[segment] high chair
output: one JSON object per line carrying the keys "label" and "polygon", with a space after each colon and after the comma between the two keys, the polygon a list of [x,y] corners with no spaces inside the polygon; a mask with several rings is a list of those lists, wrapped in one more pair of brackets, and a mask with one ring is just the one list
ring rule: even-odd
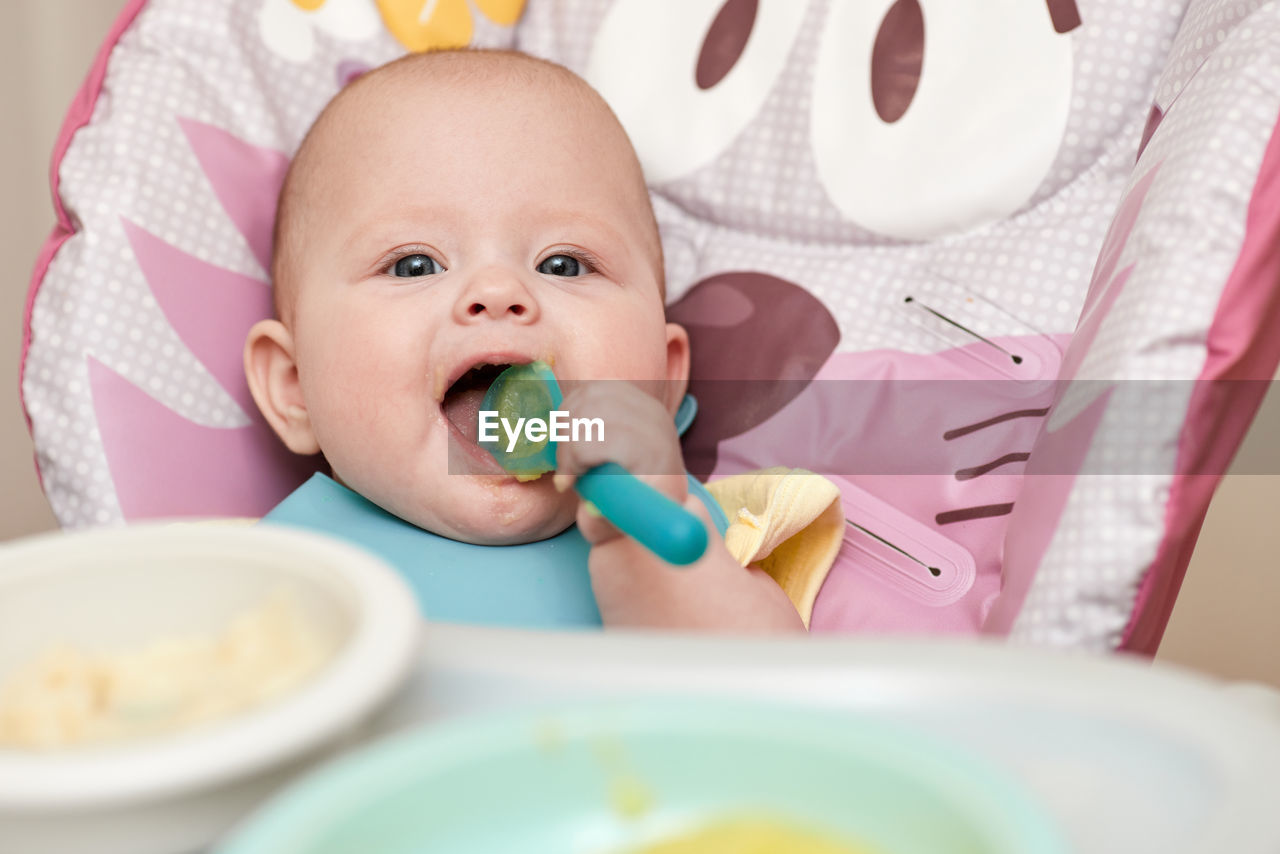
{"label": "high chair", "polygon": [[44,489],[62,526],[71,528],[165,516],[262,516],[316,467],[285,452],[256,411],[241,372],[241,345],[249,325],[271,312],[268,277],[275,198],[289,158],[322,106],[354,75],[409,51],[461,45],[516,48],[568,65],[603,93],[628,131],[646,170],[664,242],[670,317],[690,329],[699,416],[685,442],[690,469],[705,478],[781,463],[825,474],[841,487],[848,523],[844,547],[814,606],[815,631],[986,633],[1042,645],[1155,652],[1210,499],[1280,362],[1280,203],[1280,5],[1258,0],[560,0],[444,0],[428,6],[390,1],[129,0],[94,64],[57,141],[51,176],[58,220],[30,283],[21,384]]}

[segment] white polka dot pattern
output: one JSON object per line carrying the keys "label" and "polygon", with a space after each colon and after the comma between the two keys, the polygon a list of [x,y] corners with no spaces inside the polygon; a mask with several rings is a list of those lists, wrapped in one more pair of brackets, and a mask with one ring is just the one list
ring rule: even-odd
{"label": "white polka dot pattern", "polygon": [[1189,5],[1156,89],[1155,102],[1162,110],[1166,110],[1211,53],[1226,39],[1229,32],[1239,23],[1266,3],[1266,0],[1194,0]]}

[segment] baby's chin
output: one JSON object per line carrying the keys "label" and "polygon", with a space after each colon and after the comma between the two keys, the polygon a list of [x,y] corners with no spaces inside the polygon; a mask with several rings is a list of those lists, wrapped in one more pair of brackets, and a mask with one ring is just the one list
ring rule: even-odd
{"label": "baby's chin", "polygon": [[403,518],[426,530],[460,541],[480,545],[515,545],[547,539],[564,531],[574,522],[577,500],[573,493],[563,494],[554,491],[549,474],[538,481],[520,484],[506,477],[500,481],[480,476],[453,475],[466,483],[458,483],[458,488],[434,495],[432,505],[403,514]]}

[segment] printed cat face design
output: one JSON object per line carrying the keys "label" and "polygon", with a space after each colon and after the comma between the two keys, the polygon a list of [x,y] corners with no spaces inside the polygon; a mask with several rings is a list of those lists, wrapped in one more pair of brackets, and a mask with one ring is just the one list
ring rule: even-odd
{"label": "printed cat face design", "polygon": [[1049,175],[1065,132],[1072,94],[1073,60],[1070,33],[1081,24],[1077,0],[833,0],[825,4],[777,0],[618,0],[607,12],[597,32],[584,76],[606,97],[630,134],[651,184],[660,189],[727,163],[739,164],[764,147],[797,165],[795,175],[776,179],[783,194],[787,183],[817,181],[829,205],[821,215],[855,224],[876,235],[903,240],[928,240],[1006,218],[1027,204]]}

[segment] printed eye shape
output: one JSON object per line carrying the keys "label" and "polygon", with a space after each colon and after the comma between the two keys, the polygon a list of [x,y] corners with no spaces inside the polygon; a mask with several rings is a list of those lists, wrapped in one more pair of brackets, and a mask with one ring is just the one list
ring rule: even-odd
{"label": "printed eye shape", "polygon": [[600,23],[583,76],[606,98],[631,138],[650,185],[675,180],[715,161],[756,118],[784,69],[809,4],[799,0],[616,0]]}
{"label": "printed eye shape", "polygon": [[1081,25],[1082,21],[1076,0],[1046,0],[1055,32],[1062,34],[1068,33]]}
{"label": "printed eye shape", "polygon": [[726,76],[740,58],[753,29],[758,11],[758,0],[726,0],[707,31],[700,50],[695,71],[695,82],[699,89],[706,90],[715,86]]}
{"label": "printed eye shape", "polygon": [[1024,206],[1047,176],[1063,139],[1070,107],[1073,63],[1071,41],[1058,30],[1079,24],[1075,0],[831,0],[815,64],[811,117],[811,139],[815,167],[830,200],[848,219],[880,234],[906,240],[925,240],[974,228],[1008,216]]}
{"label": "printed eye shape", "polygon": [[923,13],[918,0],[897,0],[884,16],[877,34],[871,56],[871,91],[875,110],[885,123],[894,123],[906,112],[918,88],[924,58],[925,38]]}
{"label": "printed eye shape", "polygon": [[[915,95],[923,64],[925,45],[924,19],[919,0],[898,0],[885,14],[876,37],[871,60],[871,90],[876,112],[885,123],[894,123],[905,113]],[[1060,34],[1070,32],[1082,23],[1076,0],[1046,0],[1054,30]]]}

